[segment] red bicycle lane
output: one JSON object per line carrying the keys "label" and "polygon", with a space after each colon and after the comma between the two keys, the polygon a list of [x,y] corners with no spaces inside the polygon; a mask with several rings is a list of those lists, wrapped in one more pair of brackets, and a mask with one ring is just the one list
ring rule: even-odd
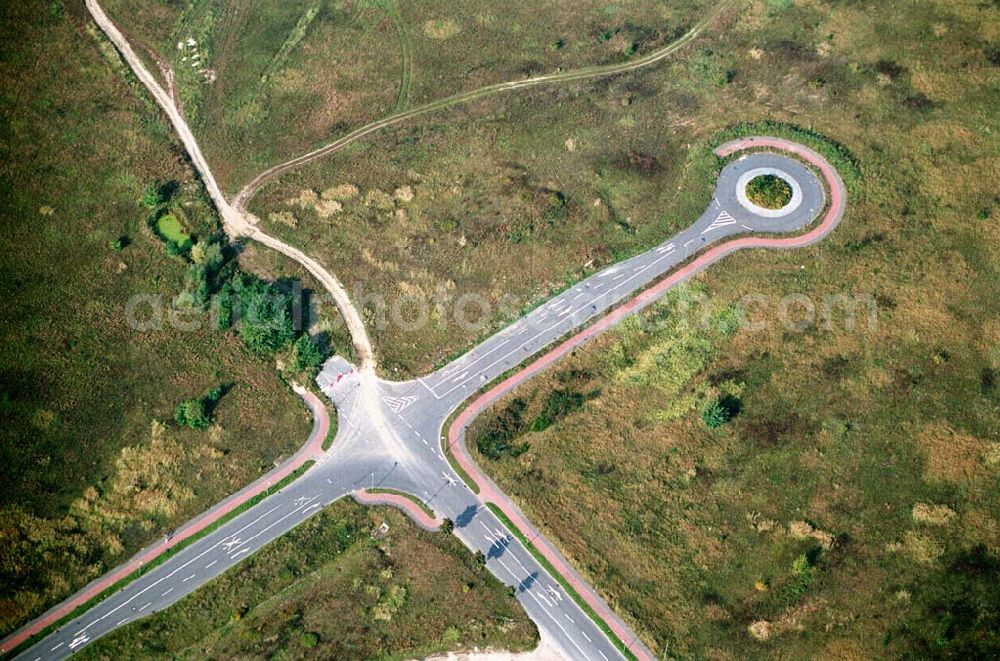
{"label": "red bicycle lane", "polygon": [[768,237],[742,237],[714,246],[612,311],[590,326],[562,342],[516,373],[510,376],[477,397],[455,418],[448,431],[448,444],[460,466],[479,487],[481,498],[497,505],[527,539],[531,540],[540,552],[638,659],[651,659],[644,645],[635,640],[627,625],[617,616],[555,548],[527,519],[516,505],[481,470],[469,453],[465,443],[464,433],[473,420],[491,404],[518,386],[549,367],[567,354],[629,315],[648,305],[665,294],[671,288],[696,274],[727,255],[744,248],[794,248],[807,246],[823,238],[839,224],[846,206],[846,193],[843,182],[829,162],[814,150],[783,139],[763,137],[752,137],[728,142],[716,148],[715,153],[722,158],[750,149],[771,149],[793,154],[816,168],[826,181],[829,203],[821,221],[811,231],[788,238]]}
{"label": "red bicycle lane", "polygon": [[294,391],[301,396],[311,411],[314,419],[313,428],[305,444],[291,457],[274,470],[262,476],[246,487],[225,499],[209,510],[184,524],[173,534],[144,548],[126,562],[93,581],[67,599],[0,641],[0,653],[8,652],[52,624],[60,621],[79,607],[155,560],[164,553],[180,545],[296,471],[308,461],[320,459],[322,452],[322,444],[330,429],[330,420],[325,406],[321,400],[312,393],[299,386],[293,386]]}

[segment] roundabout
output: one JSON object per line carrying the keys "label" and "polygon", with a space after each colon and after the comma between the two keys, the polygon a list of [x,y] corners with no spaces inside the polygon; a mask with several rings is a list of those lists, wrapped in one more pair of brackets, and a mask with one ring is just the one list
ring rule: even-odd
{"label": "roundabout", "polygon": [[[716,156],[729,160],[721,170],[710,205],[692,225],[647,251],[588,276],[437,371],[409,382],[380,380],[370,365],[357,367],[336,356],[326,362],[315,383],[337,408],[338,432],[328,451],[309,449],[316,464],[296,480],[220,525],[29,647],[22,658],[63,658],[108,632],[171,605],[342,497],[391,504],[405,510],[419,525],[434,529],[446,518],[452,521],[453,532],[470,550],[481,552],[485,567],[509,587],[546,638],[567,659],[655,658],[635,632],[630,628],[473,460],[465,447],[465,430],[490,404],[603,331],[656,301],[668,291],[731,253],[744,248],[797,248],[819,241],[839,223],[846,205],[844,185],[832,166],[818,153],[790,141],[760,137],[729,142],[715,149]],[[793,198],[777,214],[742,202],[747,182],[760,173],[777,173],[792,184]],[[5,641],[16,644],[87,601],[86,589]],[[154,562],[162,546],[125,563],[123,573]],[[107,575],[90,586],[94,595],[113,582]],[[207,516],[201,525],[211,527],[213,518]]]}

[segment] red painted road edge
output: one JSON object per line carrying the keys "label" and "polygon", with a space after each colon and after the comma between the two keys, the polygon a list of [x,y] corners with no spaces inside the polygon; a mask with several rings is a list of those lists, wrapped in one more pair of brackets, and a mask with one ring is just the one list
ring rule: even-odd
{"label": "red painted road edge", "polygon": [[433,531],[439,529],[442,522],[440,518],[431,517],[426,512],[410,499],[397,494],[385,493],[371,493],[366,490],[357,490],[350,495],[359,503],[367,506],[384,505],[395,507],[401,510],[418,525],[426,530]]}
{"label": "red painted road edge", "polygon": [[7,653],[53,623],[57,622],[77,608],[169,550],[200,532],[240,506],[282,480],[310,460],[318,460],[322,455],[322,444],[330,429],[330,420],[324,404],[318,397],[301,387],[293,386],[295,392],[301,396],[313,414],[314,424],[306,443],[289,459],[280,466],[182,526],[173,536],[150,545],[123,564],[89,584],[69,598],[7,637],[0,642],[0,653]]}
{"label": "red painted road edge", "polygon": [[469,454],[465,442],[464,433],[473,420],[492,403],[519,385],[546,369],[559,359],[632,313],[648,305],[666,293],[670,288],[694,275],[728,254],[743,248],[793,248],[807,246],[825,237],[841,220],[846,204],[846,194],[842,180],[826,159],[813,150],[786,140],[763,137],[753,137],[729,142],[718,147],[714,153],[723,158],[744,150],[761,148],[782,151],[794,155],[815,167],[826,181],[829,204],[821,222],[807,233],[787,238],[742,237],[717,245],[681,267],[588,327],[565,341],[475,399],[457,416],[448,431],[448,444],[459,464],[479,487],[481,497],[497,505],[588,604],[608,625],[638,659],[651,659],[648,651],[639,641],[633,640],[627,626],[605,603],[526,518],[520,510],[482,471]]}

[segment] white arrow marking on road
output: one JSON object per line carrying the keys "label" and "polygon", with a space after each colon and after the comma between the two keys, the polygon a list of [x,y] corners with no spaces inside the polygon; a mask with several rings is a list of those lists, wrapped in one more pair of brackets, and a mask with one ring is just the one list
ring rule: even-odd
{"label": "white arrow marking on road", "polygon": [[563,599],[561,594],[550,584],[547,588],[548,593],[554,598],[558,601],[562,601]]}
{"label": "white arrow marking on road", "polygon": [[89,640],[89,636],[83,635],[74,639],[69,645],[70,649],[75,649],[76,647],[85,643]]}
{"label": "white arrow marking on road", "polygon": [[443,471],[442,470],[442,474],[446,480],[450,485],[454,486],[456,483],[455,479],[453,478]]}

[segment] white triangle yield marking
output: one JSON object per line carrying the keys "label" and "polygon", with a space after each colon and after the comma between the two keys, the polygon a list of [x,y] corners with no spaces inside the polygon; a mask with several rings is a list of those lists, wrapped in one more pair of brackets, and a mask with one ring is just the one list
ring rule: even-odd
{"label": "white triangle yield marking", "polygon": [[701,234],[704,234],[712,230],[717,228],[734,224],[737,222],[735,218],[724,209],[723,209],[717,217]]}

